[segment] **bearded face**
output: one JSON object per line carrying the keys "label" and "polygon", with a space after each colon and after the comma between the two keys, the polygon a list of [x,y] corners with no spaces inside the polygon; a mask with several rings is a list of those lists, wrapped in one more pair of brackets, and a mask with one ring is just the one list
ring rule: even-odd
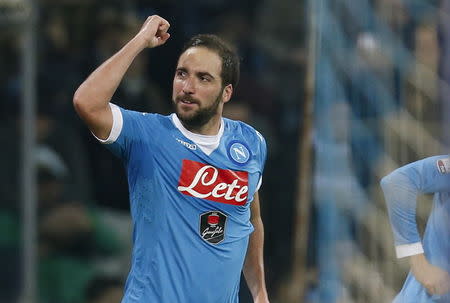
{"label": "bearded face", "polygon": [[187,50],[180,56],[174,78],[173,87],[173,94],[172,98],[177,116],[187,129],[199,129],[215,117],[220,117],[222,113],[223,103],[228,101],[231,94],[231,85],[223,87],[221,75],[222,62],[220,57],[215,53],[203,47],[194,47]]}
{"label": "bearded face", "polygon": [[208,102],[203,102],[188,95],[179,96],[175,99],[174,104],[175,108],[175,112],[180,120],[188,128],[198,128],[204,125],[213,118],[217,114],[219,110],[219,106],[222,100],[221,92],[213,101],[209,100],[205,100]]}

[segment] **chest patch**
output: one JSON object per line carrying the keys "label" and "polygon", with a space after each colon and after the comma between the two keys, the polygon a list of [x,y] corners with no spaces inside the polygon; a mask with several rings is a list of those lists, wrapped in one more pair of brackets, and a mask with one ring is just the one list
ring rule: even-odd
{"label": "chest patch", "polygon": [[245,205],[248,199],[248,172],[244,171],[238,171],[219,169],[213,166],[198,162],[184,159],[182,165],[181,173],[178,185],[178,191],[185,195],[221,203],[236,205]]}
{"label": "chest patch", "polygon": [[438,169],[441,174],[446,174],[450,173],[450,158],[443,158],[445,159],[441,159],[437,160],[436,164]]}
{"label": "chest patch", "polygon": [[200,215],[200,228],[199,232],[201,237],[206,241],[212,244],[218,244],[224,240],[226,226],[227,216],[219,211],[210,211],[204,213]]}

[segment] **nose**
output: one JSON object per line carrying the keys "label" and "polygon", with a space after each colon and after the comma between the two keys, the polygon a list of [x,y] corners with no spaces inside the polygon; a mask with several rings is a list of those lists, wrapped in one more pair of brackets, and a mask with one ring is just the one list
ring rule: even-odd
{"label": "nose", "polygon": [[185,80],[183,84],[183,93],[188,94],[194,94],[195,92],[195,86],[194,79],[193,79],[190,77],[186,79]]}

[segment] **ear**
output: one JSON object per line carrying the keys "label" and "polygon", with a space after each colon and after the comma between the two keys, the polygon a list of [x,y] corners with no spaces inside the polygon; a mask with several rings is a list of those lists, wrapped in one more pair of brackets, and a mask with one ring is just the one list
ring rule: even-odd
{"label": "ear", "polygon": [[222,94],[222,99],[224,103],[228,102],[231,98],[233,91],[233,89],[232,84],[228,84],[228,85],[224,87]]}

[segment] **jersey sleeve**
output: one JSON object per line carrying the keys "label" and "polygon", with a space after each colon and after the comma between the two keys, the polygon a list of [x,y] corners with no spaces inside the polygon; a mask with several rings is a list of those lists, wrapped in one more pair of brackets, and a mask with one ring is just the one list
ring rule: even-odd
{"label": "jersey sleeve", "polygon": [[427,193],[446,192],[450,192],[450,158],[447,156],[435,156],[411,163],[395,170],[381,180],[381,187],[383,191],[387,206],[390,221],[393,232],[397,257],[400,258],[423,253],[423,249],[420,236],[417,228],[416,215],[417,195]]}
{"label": "jersey sleeve", "polygon": [[123,160],[128,160],[130,152],[133,146],[143,140],[144,137],[148,140],[148,136],[144,136],[143,135],[145,131],[145,123],[148,123],[147,113],[138,112],[124,109],[112,103],[110,103],[113,116],[113,125],[110,134],[107,139],[104,140],[97,138],[101,143],[105,144],[105,147],[117,156]]}
{"label": "jersey sleeve", "polygon": [[267,147],[266,142],[264,138],[259,132],[255,130],[258,138],[259,146],[259,157],[260,169],[261,175],[257,185],[256,190],[257,191],[259,190],[262,184],[262,177],[264,169],[267,156]]}

